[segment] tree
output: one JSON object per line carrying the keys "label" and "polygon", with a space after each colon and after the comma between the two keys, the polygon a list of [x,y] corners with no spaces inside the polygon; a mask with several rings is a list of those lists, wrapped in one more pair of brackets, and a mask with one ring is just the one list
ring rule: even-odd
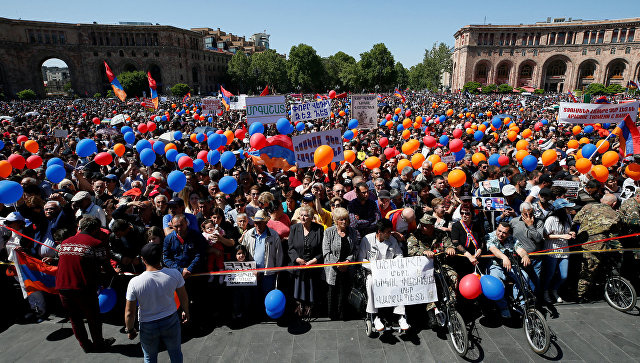
{"label": "tree", "polygon": [[487,93],[495,92],[498,88],[495,84],[489,84],[487,85],[482,87],[482,93],[488,94]]}
{"label": "tree", "polygon": [[327,88],[331,89],[336,87],[343,90],[355,90],[355,88],[351,88],[352,84],[349,84],[348,79],[350,78],[352,69],[350,68],[358,65],[353,57],[341,51],[340,51],[335,54],[327,58],[323,58],[323,61],[325,69],[325,74],[324,83]]}
{"label": "tree", "polygon": [[340,73],[340,77],[341,81],[345,86],[346,90],[359,91],[364,87],[363,83],[363,79],[362,72],[358,64],[354,63],[355,64],[347,64]]}
{"label": "tree", "polygon": [[114,90],[107,90],[106,95],[107,98],[114,98],[115,96],[114,92],[112,91]]}
{"label": "tree", "polygon": [[499,93],[510,93],[513,91],[513,87],[505,83],[506,84],[503,84],[499,85],[497,89]]}
{"label": "tree", "polygon": [[534,90],[534,94],[543,94],[544,92],[544,90],[542,89],[538,89],[540,88]]}
{"label": "tree", "polygon": [[608,93],[606,88],[603,84],[597,83],[592,83],[590,84],[589,84],[584,92],[585,94],[598,95],[604,94]]}
{"label": "tree", "polygon": [[323,78],[325,71],[323,63],[321,59],[317,54],[314,48],[308,45],[302,43],[296,46],[292,46],[289,54],[289,58],[287,62],[287,74],[290,84],[294,87],[301,87],[302,91],[310,91],[322,89],[323,84]]}
{"label": "tree", "polygon": [[606,87],[606,93],[614,95],[612,94],[623,93],[625,90],[625,88],[618,84],[610,84],[610,85]]}
{"label": "tree", "polygon": [[135,96],[143,96],[143,92],[148,92],[148,81],[146,73],[142,71],[133,71],[131,72],[124,72],[118,75],[118,79],[128,96],[132,97]]}
{"label": "tree", "polygon": [[17,93],[17,97],[22,100],[32,100],[37,98],[37,94],[32,90],[30,89],[27,89],[20,91]]}
{"label": "tree", "polygon": [[399,62],[398,61],[395,65],[396,79],[396,85],[402,89],[406,89],[409,84],[409,78],[407,69]]}
{"label": "tree", "polygon": [[256,84],[261,85],[269,85],[272,92],[286,92],[289,88],[286,69],[287,69],[286,60],[276,53],[272,48],[263,52],[257,53],[253,53],[251,56],[251,64],[249,74],[255,75]]}
{"label": "tree", "polygon": [[171,94],[178,97],[182,97],[192,90],[190,88],[187,84],[182,83],[178,83],[171,87]]}
{"label": "tree", "polygon": [[378,43],[373,46],[371,50],[360,54],[361,59],[358,63],[361,77],[362,86],[367,89],[374,90],[377,84],[382,91],[391,90],[396,86],[396,73],[394,57],[383,43]]}
{"label": "tree", "polygon": [[243,51],[237,51],[232,57],[228,64],[227,74],[232,85],[239,92],[246,93],[253,84],[253,78],[250,73],[251,59]]}
{"label": "tree", "polygon": [[482,88],[482,84],[478,82],[470,81],[472,82],[467,82],[463,87],[463,91],[468,92],[472,94],[476,94],[480,93],[479,88]]}
{"label": "tree", "polygon": [[69,92],[70,91],[72,86],[71,83],[72,82],[66,82],[63,87],[63,89],[65,92]]}
{"label": "tree", "polygon": [[95,93],[93,96],[93,98],[98,99],[102,97],[102,94],[100,93]]}
{"label": "tree", "polygon": [[424,63],[419,63],[411,67],[408,71],[408,81],[410,89],[419,90],[423,90],[427,88],[427,84],[424,75]]}
{"label": "tree", "polygon": [[453,51],[451,47],[442,42],[438,44],[434,43],[431,50],[425,50],[425,54],[423,60],[423,77],[425,77],[426,87],[433,90],[438,90],[442,88],[442,84],[441,82],[443,73],[447,72],[452,73],[452,57]]}

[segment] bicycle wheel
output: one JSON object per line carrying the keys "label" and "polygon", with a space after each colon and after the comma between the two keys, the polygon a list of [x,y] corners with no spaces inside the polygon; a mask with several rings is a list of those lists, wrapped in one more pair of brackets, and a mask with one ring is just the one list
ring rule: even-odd
{"label": "bicycle wheel", "polygon": [[468,335],[465,323],[460,314],[456,310],[452,309],[449,312],[448,322],[449,340],[452,346],[458,355],[462,357],[466,355],[469,345]]}
{"label": "bicycle wheel", "polygon": [[529,345],[534,352],[538,354],[543,354],[548,350],[550,343],[550,333],[545,317],[537,310],[532,308],[527,311],[524,317],[524,322],[523,326]]}
{"label": "bicycle wheel", "polygon": [[632,310],[636,304],[637,295],[635,290],[631,283],[626,279],[620,276],[610,276],[605,283],[605,299],[610,306],[619,311],[626,312]]}

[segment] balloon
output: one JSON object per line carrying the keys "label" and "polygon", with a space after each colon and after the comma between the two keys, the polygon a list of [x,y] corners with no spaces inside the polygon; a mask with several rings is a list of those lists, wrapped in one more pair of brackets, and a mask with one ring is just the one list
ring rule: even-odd
{"label": "balloon", "polygon": [[476,166],[482,161],[486,161],[486,156],[482,153],[476,153],[472,155],[472,160],[475,166],[476,164]]}
{"label": "balloon", "polygon": [[[221,145],[229,145],[233,141],[235,137],[233,132],[229,130],[226,130],[223,134],[226,138],[226,140],[223,139],[223,144]],[[289,131],[289,133],[291,132],[293,131]],[[291,126],[290,123],[289,125]]]}
{"label": "balloon", "polygon": [[396,115],[400,114],[402,110],[400,109],[402,108],[396,108],[394,111],[394,112]]}
{"label": "balloon", "polygon": [[567,144],[567,147],[571,149],[578,149],[580,145],[578,141],[574,139],[570,140],[569,140]]}
{"label": "balloon", "polygon": [[579,140],[580,144],[589,144],[590,142],[590,141],[587,137],[583,137]]}
{"label": "balloon", "polygon": [[304,131],[305,126],[304,122],[298,122],[295,127],[297,131],[301,132]]}
{"label": "balloon", "polygon": [[[528,144],[529,144],[526,140],[522,139],[523,140],[519,140],[516,144],[516,149],[520,151],[522,150],[526,150],[528,148]],[[548,149],[547,151],[549,151]]]}
{"label": "balloon", "polygon": [[438,162],[434,163],[432,168],[435,175],[441,175],[448,170],[448,165],[443,162],[438,161]]}
{"label": "balloon", "polygon": [[431,148],[435,147],[437,143],[435,138],[431,136],[427,135],[425,137],[424,135],[423,141],[426,146]]}
{"label": "balloon", "polygon": [[100,313],[104,314],[110,311],[116,306],[117,300],[116,291],[112,288],[108,287],[100,290],[98,297]]}
{"label": "balloon", "polygon": [[453,187],[461,187],[466,181],[466,175],[462,170],[456,169],[451,171],[448,175],[447,179],[449,184]]}
{"label": "balloon", "polygon": [[518,150],[516,153],[515,157],[518,162],[521,163],[522,163],[524,158],[530,154],[525,150]]}
{"label": "balloon", "polygon": [[591,174],[594,178],[602,183],[606,182],[608,178],[609,174],[608,168],[603,165],[594,165],[591,170]]}
{"label": "balloon", "polygon": [[530,172],[531,171],[535,170],[537,166],[537,162],[538,162],[536,157],[532,155],[526,155],[522,160],[522,165],[524,169]]}
{"label": "balloon", "polygon": [[252,135],[258,133],[263,134],[264,132],[264,126],[262,123],[258,122],[253,122],[249,127],[249,134]]}
{"label": "balloon", "polygon": [[602,159],[602,165],[606,167],[610,167],[616,164],[619,160],[619,154],[615,151],[608,151],[603,154]]}
{"label": "balloon", "polygon": [[532,133],[532,130],[527,128],[528,129],[523,130],[522,133],[522,137],[525,139],[531,137]]}
{"label": "balloon", "polygon": [[180,171],[176,170],[174,170],[169,174],[167,178],[167,182],[170,188],[173,192],[180,192],[186,185],[186,177],[184,173]]}
{"label": "balloon", "polygon": [[461,129],[455,128],[457,129],[453,130],[452,135],[454,138],[460,138],[462,136],[463,132]]}
{"label": "balloon", "polygon": [[575,135],[577,135],[581,133],[582,132],[582,128],[581,127],[576,125],[572,129],[572,133]]}
{"label": "balloon", "polygon": [[95,156],[94,161],[99,165],[104,166],[110,164],[113,160],[113,156],[108,152],[103,152],[99,153]]}
{"label": "balloon", "polygon": [[219,151],[217,150],[212,150],[207,153],[207,160],[209,163],[209,164],[213,165],[217,164],[220,160],[221,155]]}
{"label": "balloon", "polygon": [[[207,143],[210,149],[216,149],[222,146],[223,141],[222,140],[219,136],[219,134],[213,134],[208,138]],[[252,140],[255,135],[255,134],[251,137]]]}
{"label": "balloon", "polygon": [[2,180],[0,183],[0,203],[7,205],[15,203],[21,198],[23,194],[23,190],[22,186],[18,183],[13,181],[6,180]]}
{"label": "balloon", "polygon": [[37,153],[39,148],[39,146],[37,142],[33,140],[29,140],[24,143],[24,148],[28,151],[32,153]]}
{"label": "balloon", "polygon": [[473,274],[468,274],[461,279],[459,285],[459,290],[463,297],[467,299],[474,299],[478,297],[482,292],[482,288],[480,280],[477,275],[472,273]]}
{"label": "balloon", "polygon": [[387,114],[385,117],[386,121],[390,121],[392,117],[392,116],[391,114]]}
{"label": "balloon", "polygon": [[489,275],[483,275],[480,279],[483,294],[489,299],[494,301],[501,300],[504,296],[505,287],[501,280],[493,276]]}
{"label": "balloon", "polygon": [[509,132],[508,130],[507,138],[511,141],[513,142],[514,141],[517,139],[517,132],[510,130]]}
{"label": "balloon", "polygon": [[237,181],[234,177],[230,176],[223,176],[218,183],[220,191],[226,194],[231,194],[235,192],[237,188]]}
{"label": "balloon", "polygon": [[196,159],[204,160],[202,161],[207,162],[207,158],[208,152],[207,150],[202,150],[197,154]]}
{"label": "balloon", "polygon": [[156,154],[153,150],[149,148],[146,148],[141,151],[139,156],[140,158],[141,163],[146,166],[150,166],[153,165],[156,159]]}
{"label": "balloon", "polygon": [[499,156],[498,161],[499,166],[504,166],[508,164],[509,164],[510,158],[504,155],[500,155],[502,156]]}
{"label": "balloon", "polygon": [[404,119],[406,120],[403,120],[402,126],[406,129],[411,127],[412,125],[412,120],[408,118]]}
{"label": "balloon", "polygon": [[597,148],[595,145],[591,144],[586,144],[582,147],[581,152],[582,150],[582,156],[585,158],[590,158],[595,152]]}
{"label": "balloon", "polygon": [[405,116],[408,117],[410,117],[412,112],[410,111],[412,110],[406,110],[405,112]]}
{"label": "balloon", "polygon": [[8,157],[8,161],[14,169],[18,169],[22,170],[25,166],[26,165],[26,161],[23,156],[22,156],[18,154],[13,154]]}
{"label": "balloon", "polygon": [[594,127],[590,125],[589,125],[584,128],[584,133],[589,134],[593,132],[594,131]]}
{"label": "balloon", "polygon": [[494,166],[500,166],[498,159],[499,159],[500,155],[498,154],[491,154],[488,160],[488,164]]}
{"label": "balloon", "polygon": [[384,151],[384,155],[385,155],[387,159],[389,159],[393,158],[397,154],[395,149],[393,148],[386,148]]}
{"label": "balloon", "polygon": [[199,172],[203,170],[205,166],[205,161],[201,159],[196,159],[192,161],[192,166],[194,170],[195,173]]}
{"label": "balloon", "polygon": [[500,118],[496,117],[492,119],[491,123],[494,128],[498,129],[502,126],[502,122]]}
{"label": "balloon", "polygon": [[5,145],[3,141],[1,139],[0,142],[0,150],[2,150],[3,149]]}
{"label": "balloon", "polygon": [[625,169],[625,174],[630,178],[635,181],[640,180],[640,164],[634,163],[630,163]]}
{"label": "balloon", "polygon": [[181,170],[182,169],[189,167],[193,167],[193,161],[189,156],[185,155],[178,158],[178,166]]}
{"label": "balloon", "polygon": [[556,161],[557,159],[557,155],[555,149],[550,149],[545,151],[544,151],[541,157],[542,162],[544,166],[546,166],[550,165]]}
{"label": "balloon", "polygon": [[420,153],[415,153],[411,158],[411,166],[415,169],[417,169],[421,167],[423,162],[425,161],[425,159],[424,155]]}
{"label": "balloon", "polygon": [[288,134],[290,129],[290,125],[291,125],[288,119],[284,118],[280,118],[276,123],[276,127],[279,133],[282,134]]}
{"label": "balloon", "polygon": [[174,139],[177,140],[181,140],[183,136],[183,133],[180,131],[175,131],[173,135]]}
{"label": "balloon", "polygon": [[64,167],[57,164],[55,164],[48,167],[47,168],[45,172],[47,179],[53,183],[58,183],[62,181],[66,176],[66,171]]}
{"label": "balloon", "polygon": [[1,160],[0,163],[0,177],[5,178],[7,178],[11,173],[13,169],[12,164],[5,160]]}
{"label": "balloon", "polygon": [[596,147],[599,153],[604,154],[608,149],[610,145],[608,141],[606,140],[600,140],[596,143]]}
{"label": "balloon", "polygon": [[140,123],[137,127],[138,131],[141,133],[146,133],[148,130],[148,128],[146,124],[144,123]]}
{"label": "balloon", "polygon": [[321,168],[330,164],[334,157],[334,153],[331,147],[327,145],[321,145],[315,150],[314,155],[314,163],[316,167]]}
{"label": "balloon", "polygon": [[463,159],[466,155],[466,150],[462,149],[460,151],[453,153],[455,157],[455,161],[459,161]]}
{"label": "balloon", "polygon": [[359,124],[358,120],[356,119],[351,119],[348,124],[348,128],[350,129],[354,129],[358,128]]}
{"label": "balloon", "polygon": [[406,159],[400,159],[397,164],[397,168],[398,174],[401,174],[402,170],[406,167],[411,167],[411,163],[410,160]]}
{"label": "balloon", "polygon": [[166,159],[170,162],[175,162],[178,154],[179,154],[177,150],[173,149],[170,149],[166,151],[165,155]]}
{"label": "balloon", "polygon": [[147,140],[145,139],[141,139],[136,143],[135,147],[139,154],[140,153],[146,149],[151,149],[152,147],[151,143]]}
{"label": "balloon", "polygon": [[124,134],[124,140],[129,144],[133,144],[135,141],[135,134],[132,132],[128,132]]}
{"label": "balloon", "polygon": [[[264,301],[266,311],[272,317],[275,318],[280,317],[276,315],[282,315],[283,312],[286,305],[286,299],[284,294],[279,289],[274,289],[267,294]],[[274,314],[273,317],[271,314]],[[280,312],[280,314],[277,313]]]}
{"label": "balloon", "polygon": [[230,151],[226,151],[221,155],[220,162],[222,167],[228,170],[234,167],[236,162],[236,156]]}
{"label": "balloon", "polygon": [[426,159],[429,161],[434,165],[442,160],[440,156],[436,154],[432,154]]}
{"label": "balloon", "polygon": [[408,156],[412,154],[418,149],[419,145],[419,143],[416,143],[412,142],[413,140],[405,142],[402,146],[401,149],[404,154]]}
{"label": "balloon", "polygon": [[330,90],[332,91],[329,91],[328,95],[330,99],[332,99],[336,98],[336,91],[334,90]]}
{"label": "balloon", "polygon": [[449,137],[446,135],[442,135],[439,140],[439,143],[442,145],[447,145],[449,142]]}
{"label": "balloon", "polygon": [[389,142],[388,138],[384,137],[383,137],[379,139],[379,145],[383,148],[387,147],[389,143]]}
{"label": "balloon", "polygon": [[582,158],[576,160],[575,166],[578,171],[582,174],[586,174],[591,169],[592,165],[591,161],[587,158]]}
{"label": "balloon", "polygon": [[[267,146],[267,142],[265,136],[261,133],[254,133],[250,138],[250,146],[254,148],[259,150]],[[210,139],[209,143],[211,147],[211,140],[213,139]]]}
{"label": "balloon", "polygon": [[482,141],[482,140],[484,136],[484,132],[479,130],[474,132],[474,140],[478,141],[478,142]]}
{"label": "balloon", "polygon": [[381,164],[381,162],[379,158],[374,156],[371,156],[366,159],[365,159],[364,163],[367,168],[371,170],[377,168],[379,168]]}
{"label": "balloon", "polygon": [[114,145],[113,150],[116,155],[120,157],[125,154],[126,149],[124,145],[120,143],[118,143]]}
{"label": "balloon", "polygon": [[173,149],[177,151],[177,146],[173,143],[169,143],[165,146],[164,151],[165,149],[165,153],[169,150]]}
{"label": "balloon", "polygon": [[164,143],[158,140],[157,142],[156,140],[152,146],[153,151],[157,154],[159,155],[163,155],[165,152],[165,147],[166,147]]}
{"label": "balloon", "polygon": [[145,125],[147,125],[147,128],[148,132],[152,132],[156,130],[157,126],[155,122],[149,122]]}
{"label": "balloon", "polygon": [[356,155],[354,151],[350,150],[344,150],[344,157],[346,162],[352,163],[355,161]]}
{"label": "balloon", "polygon": [[346,130],[343,136],[345,138],[343,139],[350,140],[354,137],[354,135],[353,131],[349,130],[347,130],[347,132]]}
{"label": "balloon", "polygon": [[86,157],[96,152],[97,152],[97,147],[95,141],[91,139],[84,139],[79,142],[78,143],[76,147],[76,154],[80,157]]}
{"label": "balloon", "polygon": [[451,116],[453,115],[454,111],[452,109],[448,109],[446,112],[446,116],[450,117]]}
{"label": "balloon", "polygon": [[463,146],[463,144],[462,140],[456,138],[456,139],[450,141],[449,144],[449,148],[451,152],[455,152],[454,153],[459,151],[462,150]]}
{"label": "balloon", "polygon": [[20,144],[25,142],[28,141],[28,137],[24,135],[19,135],[21,136],[18,136],[16,141]]}
{"label": "balloon", "polygon": [[59,158],[55,157],[50,159],[49,159],[46,165],[48,169],[51,165],[59,165],[63,167],[64,167],[64,161],[63,161]]}
{"label": "balloon", "polygon": [[122,134],[126,134],[128,132],[133,132],[133,129],[129,126],[123,126],[120,130]]}

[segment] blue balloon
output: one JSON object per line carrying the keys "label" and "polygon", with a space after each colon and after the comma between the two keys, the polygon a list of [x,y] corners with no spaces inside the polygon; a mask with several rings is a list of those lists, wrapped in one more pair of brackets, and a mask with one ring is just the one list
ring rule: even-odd
{"label": "blue balloon", "polygon": [[173,192],[179,192],[186,186],[186,182],[187,182],[185,174],[183,172],[176,170],[174,170],[169,174],[167,178],[167,182],[170,188]]}
{"label": "blue balloon", "polygon": [[300,122],[295,126],[296,130],[300,132],[304,130],[305,126],[303,122]]}
{"label": "blue balloon", "polygon": [[398,121],[399,118],[398,115],[394,115],[393,118],[394,121]]}
{"label": "blue balloon", "polygon": [[3,149],[5,145],[3,141],[1,139],[0,142],[0,150],[2,150]]}
{"label": "blue balloon", "polygon": [[193,166],[194,172],[199,172],[203,170],[205,166],[205,162],[201,159],[194,159],[193,162]]}
{"label": "blue balloon", "polygon": [[397,125],[397,130],[398,132],[402,132],[404,130],[404,126],[402,124],[398,124],[400,125]]}
{"label": "blue balloon", "polygon": [[354,135],[353,131],[349,130],[348,130],[344,133],[343,137],[348,140],[351,140],[354,136]]}
{"label": "blue balloon", "polygon": [[46,166],[47,168],[53,165],[59,165],[63,167],[64,167],[64,161],[59,158],[55,157],[48,160]]}
{"label": "blue balloon", "polygon": [[248,131],[250,136],[256,133],[264,133],[264,126],[262,123],[258,122],[255,122],[250,125]]}
{"label": "blue balloon", "polygon": [[469,109],[465,108],[462,110],[466,113],[468,110]]}
{"label": "blue balloon", "polygon": [[218,148],[223,145],[222,144],[220,138],[217,136],[220,134],[215,134],[215,133],[209,137],[207,141],[209,148],[213,150]]}
{"label": "blue balloon", "polygon": [[209,138],[214,134],[216,133],[213,131],[209,131],[209,133],[208,131],[206,135],[208,140],[208,138]]}
{"label": "blue balloon", "polygon": [[459,161],[463,159],[464,158],[466,154],[466,150],[464,148],[460,150],[459,151],[454,153],[455,159],[455,161]]}
{"label": "blue balloon", "polygon": [[151,149],[152,147],[151,143],[147,140],[145,139],[141,139],[136,143],[135,147],[139,154],[140,153],[146,149]]}
{"label": "blue balloon", "polygon": [[178,162],[182,157],[187,156],[189,156],[185,153],[179,153],[176,155],[175,162]]}
{"label": "blue balloon", "polygon": [[154,152],[155,152],[159,155],[163,155],[165,152],[165,145],[163,142],[159,141],[155,141],[152,147]]}
{"label": "blue balloon", "polygon": [[285,135],[289,133],[291,124],[288,119],[284,118],[280,118],[276,123],[276,127],[279,133],[281,134],[285,134]]}
{"label": "blue balloon", "polygon": [[220,160],[221,155],[219,151],[215,150],[212,150],[208,152],[207,156],[207,160],[209,163],[209,164],[213,165],[217,164]]}
{"label": "blue balloon", "polygon": [[196,134],[196,140],[200,143],[204,141],[205,139],[205,135],[203,133],[200,133]]}
{"label": "blue balloon", "polygon": [[169,149],[166,153],[166,159],[170,162],[175,162],[176,160],[176,156],[178,155],[178,151],[174,149]]}
{"label": "blue balloon", "polygon": [[122,134],[124,134],[128,132],[133,132],[133,129],[129,126],[122,126],[120,130]]}
{"label": "blue balloon", "polygon": [[293,133],[295,130],[295,128],[293,124],[289,124],[289,129],[287,133],[288,134]]}
{"label": "blue balloon", "polygon": [[183,136],[183,133],[180,131],[175,131],[173,136],[175,140],[181,140]]}
{"label": "blue balloon", "polygon": [[210,122],[213,122],[213,118],[212,117],[208,117],[207,121],[208,119],[208,122],[212,123]]}
{"label": "blue balloon", "polygon": [[474,132],[474,139],[477,141],[482,141],[483,137],[484,137],[484,133],[483,132],[478,130]]}
{"label": "blue balloon", "polygon": [[499,154],[493,154],[489,157],[488,162],[488,164],[491,165],[496,166],[500,166],[498,161],[500,156]]}
{"label": "blue balloon", "polygon": [[501,280],[493,276],[489,275],[483,275],[480,280],[481,285],[483,294],[489,299],[494,301],[501,300],[504,296],[505,289],[503,284]]}
{"label": "blue balloon", "polygon": [[124,134],[124,139],[127,144],[133,144],[135,141],[135,134],[132,132],[128,132]]}
{"label": "blue balloon", "polygon": [[265,310],[272,312],[277,312],[281,310],[285,307],[286,303],[286,299],[284,295],[281,290],[274,289],[267,294],[265,298]]}
{"label": "blue balloon", "polygon": [[440,122],[442,122],[446,121],[446,116],[444,115],[440,115],[442,116],[438,116],[440,117],[438,118]]}
{"label": "blue balloon", "polygon": [[584,133],[589,134],[593,132],[594,131],[594,127],[590,125],[587,126],[583,129]]}
{"label": "blue balloon", "polygon": [[610,127],[610,123],[602,123],[602,128],[607,129]]}
{"label": "blue balloon", "polygon": [[478,116],[478,117],[482,117],[485,115],[483,113],[479,113]]}
{"label": "blue balloon", "polygon": [[356,119],[351,119],[348,124],[348,128],[351,129],[356,129],[359,125],[358,120]]}
{"label": "blue balloon", "polygon": [[585,144],[582,148],[582,156],[586,158],[590,158],[596,151],[597,148],[596,145],[592,144]]}
{"label": "blue balloon", "polygon": [[439,143],[443,145],[448,145],[449,141],[449,137],[446,135],[442,135],[439,139]]}
{"label": "blue balloon", "polygon": [[161,117],[161,121],[167,121],[167,117],[168,116],[164,115]]}
{"label": "blue balloon", "polygon": [[387,120],[385,118],[384,120],[380,122],[379,126],[382,127],[386,125]]}
{"label": "blue balloon", "polygon": [[234,167],[236,162],[236,157],[233,152],[229,151],[225,151],[221,156],[220,158],[220,162],[222,167],[228,170]]}
{"label": "blue balloon", "polygon": [[86,157],[92,154],[97,152],[97,146],[94,140],[90,139],[83,139],[77,144],[76,149],[76,154],[80,157]]}
{"label": "blue balloon", "polygon": [[156,159],[156,154],[153,150],[149,148],[146,148],[141,151],[139,156],[140,158],[141,163],[146,166],[150,166],[153,165]]}
{"label": "blue balloon", "polygon": [[245,151],[244,153],[243,149],[239,149],[238,152],[238,154],[241,160],[244,160],[246,158],[245,155]]}
{"label": "blue balloon", "polygon": [[[20,183],[12,181],[6,180],[2,180],[0,183],[0,203],[7,205],[15,203],[22,197],[23,193],[23,188]],[[61,180],[64,178],[64,174],[63,177]]]}
{"label": "blue balloon", "polygon": [[500,118],[496,117],[494,117],[491,122],[494,128],[499,129],[502,125],[502,120]]}
{"label": "blue balloon", "polygon": [[277,319],[281,317],[284,313],[284,307],[282,310],[275,312],[271,311],[267,309],[266,310],[267,315],[271,318],[273,319]]}
{"label": "blue balloon", "polygon": [[231,194],[235,192],[237,188],[237,181],[234,177],[230,176],[223,176],[218,183],[220,191],[226,194]]}
{"label": "blue balloon", "polygon": [[544,119],[543,118],[540,122],[544,125],[547,125],[548,124],[548,120]]}
{"label": "blue balloon", "polygon": [[537,166],[538,162],[537,158],[532,155],[528,155],[523,158],[522,163],[523,168],[529,172],[535,170]]}
{"label": "blue balloon", "polygon": [[112,310],[115,306],[117,302],[117,298],[116,291],[112,288],[108,288],[100,289],[98,297],[100,313],[104,314]]}

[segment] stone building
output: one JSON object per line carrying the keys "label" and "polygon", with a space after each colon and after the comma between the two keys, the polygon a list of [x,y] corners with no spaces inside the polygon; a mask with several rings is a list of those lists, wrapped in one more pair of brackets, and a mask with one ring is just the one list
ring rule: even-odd
{"label": "stone building", "polygon": [[150,71],[157,83],[160,94],[169,94],[169,88],[177,83],[185,83],[191,86],[196,93],[207,94],[218,91],[226,73],[227,65],[233,54],[226,51],[205,49],[202,33],[163,25],[145,25],[123,24],[117,25],[95,24],[74,24],[16,20],[0,18],[0,92],[10,96],[23,89],[31,88],[41,95],[45,94],[43,74],[41,68],[46,59],[57,58],[63,60],[68,66],[72,89],[81,96],[90,96],[97,92],[104,93],[111,88],[107,79],[103,62],[107,62],[115,74],[130,70]]}
{"label": "stone building", "polygon": [[582,89],[591,83],[618,84],[625,86],[629,80],[636,80],[640,78],[640,18],[599,21],[593,21],[558,18],[554,19],[548,18],[547,21],[529,25],[466,25],[455,33],[455,43],[453,59],[452,89],[457,90],[461,89],[467,81],[476,81],[482,84],[501,84],[506,83],[514,87],[539,88],[552,92],[565,92],[569,90]]}
{"label": "stone building", "polygon": [[263,33],[255,34],[248,40],[243,36],[236,35],[222,31],[218,27],[217,30],[209,28],[193,28],[190,30],[204,35],[204,45],[206,49],[215,50],[219,50],[234,53],[241,51],[248,55],[258,52],[263,52],[269,48],[269,35]]}

